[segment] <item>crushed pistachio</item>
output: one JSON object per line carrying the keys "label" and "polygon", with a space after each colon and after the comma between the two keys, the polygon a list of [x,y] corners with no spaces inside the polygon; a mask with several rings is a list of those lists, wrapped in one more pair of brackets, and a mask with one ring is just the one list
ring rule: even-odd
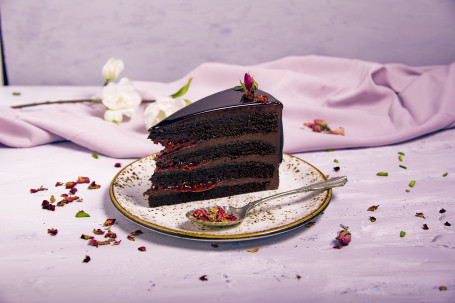
{"label": "crushed pistachio", "polygon": [[82,210],[80,210],[80,211],[76,213],[75,217],[79,218],[84,217],[89,217],[91,216],[87,213],[86,213]]}

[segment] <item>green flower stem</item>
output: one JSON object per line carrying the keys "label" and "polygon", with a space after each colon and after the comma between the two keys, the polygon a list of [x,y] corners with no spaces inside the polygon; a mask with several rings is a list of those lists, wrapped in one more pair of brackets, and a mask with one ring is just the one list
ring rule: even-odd
{"label": "green flower stem", "polygon": [[[43,105],[57,104],[76,103],[92,102],[93,103],[101,103],[101,99],[80,99],[78,100],[66,100],[48,101],[32,103],[19,105],[13,106],[11,106],[11,108],[16,109],[28,107]],[[156,100],[149,99],[145,99],[141,101],[143,102],[141,103],[150,103],[155,101]]]}

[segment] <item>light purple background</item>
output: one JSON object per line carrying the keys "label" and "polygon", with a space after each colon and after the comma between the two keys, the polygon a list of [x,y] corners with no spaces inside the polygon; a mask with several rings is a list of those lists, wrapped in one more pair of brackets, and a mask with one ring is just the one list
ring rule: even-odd
{"label": "light purple background", "polygon": [[102,0],[78,1],[41,0],[0,0],[4,52],[10,85],[102,85],[101,66],[111,57],[122,58],[127,66],[122,75],[134,80],[159,81],[167,82],[179,79],[201,63],[208,62],[220,62],[245,65],[260,63],[292,55],[319,55],[352,58],[383,63],[397,62],[415,66],[442,64],[447,64],[455,61],[455,0],[419,0],[407,1],[385,0],[366,1],[362,0],[325,0],[237,1],[206,0],[194,1],[170,0],[140,0],[122,1]]}

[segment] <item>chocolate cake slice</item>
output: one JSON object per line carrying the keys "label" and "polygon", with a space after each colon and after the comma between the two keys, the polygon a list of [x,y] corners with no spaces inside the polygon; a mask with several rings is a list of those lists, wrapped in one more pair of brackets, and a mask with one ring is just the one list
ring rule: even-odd
{"label": "chocolate cake slice", "polygon": [[151,207],[208,199],[258,191],[277,189],[279,184],[279,168],[282,158],[282,104],[268,93],[257,90],[254,95],[233,88],[225,90],[202,99],[187,106],[149,129],[149,139],[164,146],[163,150],[155,156],[156,168],[151,178],[151,187],[146,193]]}

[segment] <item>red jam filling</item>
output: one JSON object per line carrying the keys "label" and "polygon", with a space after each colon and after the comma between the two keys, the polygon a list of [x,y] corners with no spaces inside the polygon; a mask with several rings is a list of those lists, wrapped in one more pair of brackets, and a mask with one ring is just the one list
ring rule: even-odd
{"label": "red jam filling", "polygon": [[190,171],[206,164],[208,162],[203,162],[195,163],[191,162],[189,163],[185,163],[167,162],[169,163],[164,163],[156,166],[155,172],[167,170],[171,169],[174,170],[181,170]]}
{"label": "red jam filling", "polygon": [[165,148],[158,154],[156,158],[157,160],[161,158],[170,153],[175,152],[190,146],[194,144],[194,142],[189,140],[184,140],[177,142],[164,142],[164,140],[160,142],[163,144]]}
{"label": "red jam filling", "polygon": [[181,192],[200,192],[208,190],[213,188],[220,182],[214,182],[210,181],[205,183],[191,184],[186,183],[188,182],[183,182],[183,184],[178,186],[158,187],[154,188],[157,189],[168,190],[172,191]]}

